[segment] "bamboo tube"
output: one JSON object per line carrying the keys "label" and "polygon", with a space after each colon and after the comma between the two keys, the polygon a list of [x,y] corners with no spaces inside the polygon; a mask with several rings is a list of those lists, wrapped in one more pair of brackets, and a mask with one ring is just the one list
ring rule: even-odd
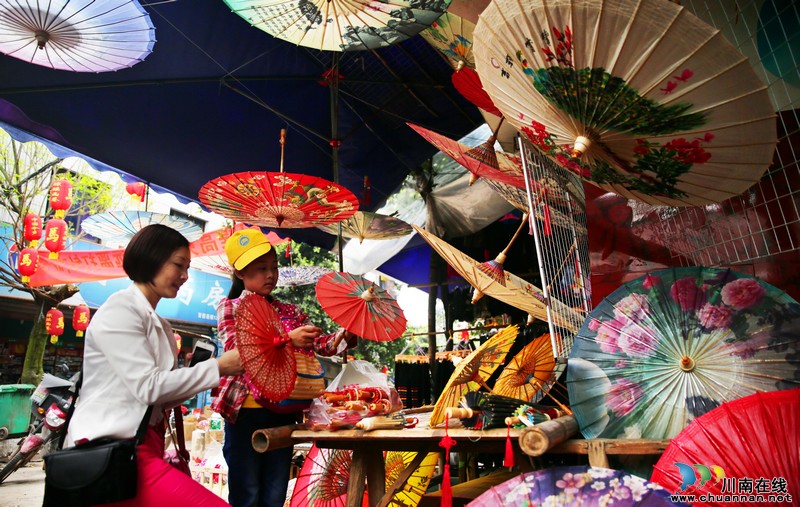
{"label": "bamboo tube", "polygon": [[287,447],[292,445],[291,435],[293,431],[298,430],[305,429],[305,425],[299,424],[292,424],[271,428],[265,428],[254,431],[251,437],[251,442],[253,447],[256,452],[262,453],[280,448]]}
{"label": "bamboo tube", "polygon": [[472,417],[475,413],[472,409],[467,407],[463,407],[459,408],[450,407],[445,410],[445,416],[448,418],[452,418],[467,419]]}
{"label": "bamboo tube", "polygon": [[522,451],[526,454],[532,456],[540,456],[556,445],[566,440],[580,431],[577,422],[573,416],[567,415],[523,429],[519,437],[519,444]]}

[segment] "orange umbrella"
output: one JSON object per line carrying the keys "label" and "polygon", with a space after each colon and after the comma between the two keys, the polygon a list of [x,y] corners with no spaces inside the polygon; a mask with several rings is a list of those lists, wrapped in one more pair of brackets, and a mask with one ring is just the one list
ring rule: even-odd
{"label": "orange umbrella", "polygon": [[538,401],[542,396],[542,391],[548,389],[555,379],[554,372],[556,365],[549,333],[545,333],[536,338],[518,352],[506,366],[495,383],[494,390],[495,394],[519,399],[525,401]]}
{"label": "orange umbrella", "polygon": [[295,387],[296,375],[296,362],[292,346],[287,343],[276,345],[276,341],[284,334],[278,315],[269,303],[260,295],[250,294],[242,299],[235,313],[236,343],[245,372],[244,377],[256,399],[261,398],[276,402],[286,399]]}
{"label": "orange umbrella", "polygon": [[458,363],[454,371],[435,404],[429,422],[430,427],[434,427],[445,422],[446,418],[445,412],[447,408],[456,407],[467,392],[476,391],[482,386],[489,389],[485,382],[503,362],[518,334],[518,327],[514,325],[505,328],[496,334]]}
{"label": "orange umbrella", "polygon": [[372,282],[360,276],[342,272],[333,272],[322,276],[317,282],[316,287],[317,298],[322,308],[335,322],[356,335],[374,341],[391,341],[401,336],[406,329],[406,320],[403,311],[389,293]]}

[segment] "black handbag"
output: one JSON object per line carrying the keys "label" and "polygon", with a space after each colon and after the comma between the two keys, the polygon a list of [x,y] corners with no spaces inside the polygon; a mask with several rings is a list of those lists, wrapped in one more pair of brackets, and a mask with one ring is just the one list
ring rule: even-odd
{"label": "black handbag", "polygon": [[[126,439],[101,438],[48,454],[44,457],[45,467],[45,487],[43,507],[82,507],[131,499],[136,497],[138,476],[137,471],[136,448],[143,440],[153,408],[149,406],[140,424],[135,437]],[[75,403],[73,403],[64,428],[65,436]],[[80,380],[76,386],[79,392]]]}

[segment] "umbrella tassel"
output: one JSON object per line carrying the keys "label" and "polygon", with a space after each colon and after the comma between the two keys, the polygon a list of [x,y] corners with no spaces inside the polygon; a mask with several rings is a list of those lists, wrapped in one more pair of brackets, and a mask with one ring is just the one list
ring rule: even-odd
{"label": "umbrella tassel", "polygon": [[549,236],[552,234],[551,221],[550,208],[548,203],[544,201],[543,208],[543,233],[545,236]]}
{"label": "umbrella tassel", "polygon": [[513,468],[515,465],[514,454],[510,434],[511,424],[509,420],[507,423],[507,435],[505,445],[505,453],[503,462],[503,466],[510,468]]}
{"label": "umbrella tassel", "polygon": [[452,493],[450,467],[449,465],[450,449],[453,443],[449,436],[449,417],[445,421],[445,438],[441,441],[439,445],[445,448],[445,456],[443,470],[443,474],[441,490],[442,494],[441,507],[452,507]]}

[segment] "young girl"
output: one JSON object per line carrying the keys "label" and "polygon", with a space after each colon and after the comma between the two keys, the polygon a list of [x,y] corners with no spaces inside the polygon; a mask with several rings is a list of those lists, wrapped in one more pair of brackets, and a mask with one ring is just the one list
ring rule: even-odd
{"label": "young girl", "polygon": [[[291,446],[261,454],[253,449],[251,439],[253,432],[258,429],[292,424],[300,421],[302,412],[287,413],[256,403],[242,375],[221,378],[219,393],[210,407],[226,420],[223,453],[229,468],[229,501],[233,507],[280,507],[284,504],[289,478],[292,450]],[[333,349],[333,342],[340,333],[345,333],[339,348],[355,346],[356,336],[344,330],[330,335],[322,335],[321,329],[308,323],[308,317],[295,306],[277,301],[270,295],[278,280],[278,268],[277,255],[265,235],[257,230],[248,229],[235,232],[226,242],[225,249],[229,263],[233,266],[235,280],[241,280],[244,289],[238,298],[234,287],[227,298],[222,300],[217,310],[219,336],[226,351],[235,349],[235,315],[241,298],[253,293],[263,296],[275,309],[293,346],[300,348],[312,348],[321,355],[330,356],[342,351]]]}

